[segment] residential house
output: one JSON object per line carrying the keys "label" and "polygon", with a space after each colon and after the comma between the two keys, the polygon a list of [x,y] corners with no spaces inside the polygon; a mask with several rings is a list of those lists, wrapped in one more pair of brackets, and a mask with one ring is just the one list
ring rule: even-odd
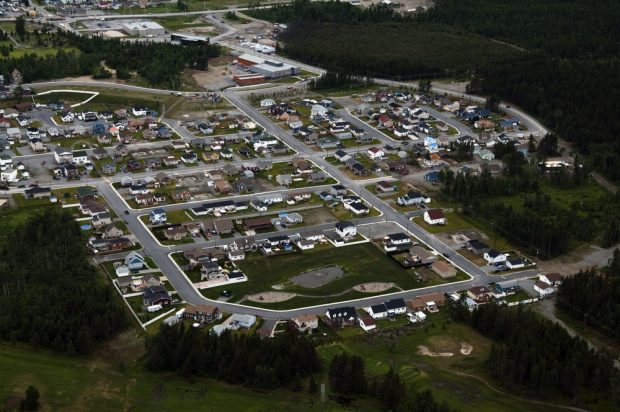
{"label": "residential house", "polygon": [[331,325],[335,327],[339,327],[355,325],[358,318],[358,315],[354,307],[340,307],[338,308],[329,308],[325,313],[328,321]]}
{"label": "residential house", "polygon": [[555,288],[551,285],[543,281],[539,280],[537,280],[534,284],[534,290],[539,293],[540,297],[545,297],[550,295],[554,293],[555,292]]}
{"label": "residential house", "polygon": [[406,194],[402,196],[397,198],[397,204],[401,206],[407,206],[418,205],[424,203],[429,203],[431,199],[428,197],[418,192],[413,190],[409,190]]}
{"label": "residential house", "polygon": [[495,249],[491,249],[486,252],[485,252],[483,256],[489,265],[501,264],[505,264],[507,259],[507,255],[498,251]]}
{"label": "residential house", "polygon": [[102,231],[102,238],[106,239],[115,238],[121,237],[123,235],[123,231],[115,226],[114,224],[109,224],[104,227]]}
{"label": "residential house", "polygon": [[404,300],[401,298],[396,298],[398,299],[393,299],[385,302],[384,304],[387,310],[388,316],[392,316],[405,313],[407,307]]}
{"label": "residential house", "polygon": [[437,257],[428,250],[420,246],[412,246],[409,251],[411,257],[414,265],[419,265],[424,266],[429,265],[436,261]]}
{"label": "residential house", "polygon": [[152,286],[145,289],[143,293],[143,301],[144,305],[150,306],[154,305],[158,305],[166,306],[171,304],[172,300],[170,296],[166,290],[163,286]]}
{"label": "residential house", "polygon": [[475,286],[468,289],[467,294],[469,297],[477,302],[485,302],[489,301],[493,294],[490,288],[486,286]]}
{"label": "residential house", "polygon": [[180,226],[177,227],[169,227],[163,230],[163,234],[166,239],[169,240],[173,240],[178,241],[184,239],[188,234],[187,228]]}
{"label": "residential house", "polygon": [[336,232],[340,237],[345,238],[351,238],[357,236],[357,229],[354,223],[347,221],[340,221],[335,224]]}
{"label": "residential house", "polygon": [[166,223],[167,219],[166,212],[163,208],[157,208],[150,211],[149,216],[149,220],[151,224],[156,225]]}
{"label": "residential house", "polygon": [[245,251],[241,250],[229,250],[228,254],[228,258],[231,262],[243,260],[245,259]]}
{"label": "residential house", "polygon": [[318,328],[318,317],[313,314],[309,314],[305,315],[302,315],[292,319],[292,321],[296,327],[298,331],[302,333],[308,330],[313,330]]}
{"label": "residential house", "polygon": [[134,251],[128,253],[125,257],[124,261],[125,265],[131,270],[138,270],[142,269],[146,266],[146,262],[144,257],[140,254]]}
{"label": "residential house", "polygon": [[385,152],[380,148],[376,147],[372,147],[368,149],[367,148],[367,153],[368,157],[372,160],[380,160],[385,156]]}
{"label": "residential house", "polygon": [[426,210],[424,213],[424,221],[430,225],[444,225],[446,222],[446,220],[442,209],[429,209],[431,210]]}
{"label": "residential house", "polygon": [[363,316],[358,319],[358,322],[360,326],[363,330],[367,332],[376,329],[376,323],[372,317],[367,316]]}
{"label": "residential house", "polygon": [[73,163],[73,152],[70,150],[57,146],[54,150],[54,158],[57,164]]}
{"label": "residential house", "polygon": [[183,318],[190,319],[195,322],[209,324],[221,319],[222,315],[217,306],[205,305],[191,305],[186,308],[182,315]]}
{"label": "residential house", "polygon": [[411,239],[404,233],[401,232],[397,233],[389,234],[383,238],[383,245],[384,249],[388,252],[392,252],[402,250],[408,250],[411,246]]}
{"label": "residential house", "polygon": [[507,259],[506,262],[506,267],[511,270],[518,269],[525,267],[525,262],[523,258],[517,257],[518,258]]}
{"label": "residential house", "polygon": [[489,251],[491,249],[489,246],[482,242],[474,239],[475,240],[470,240],[467,244],[467,249],[471,251],[473,253],[477,255],[482,255]]}
{"label": "residential house", "polygon": [[559,273],[547,273],[539,276],[540,281],[544,282],[552,286],[559,286],[562,282],[562,275]]}
{"label": "residential house", "polygon": [[94,214],[93,215],[91,210],[92,220],[91,222],[94,228],[101,228],[113,223],[112,217],[110,213],[106,211],[101,212]]}

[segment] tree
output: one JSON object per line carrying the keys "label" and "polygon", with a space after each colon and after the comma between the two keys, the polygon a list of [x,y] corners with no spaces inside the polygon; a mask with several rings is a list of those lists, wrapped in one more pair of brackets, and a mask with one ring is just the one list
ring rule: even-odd
{"label": "tree", "polygon": [[15,24],[15,32],[20,38],[24,38],[25,37],[27,33],[26,28],[26,24],[24,16],[20,16],[16,19]]}
{"label": "tree", "polygon": [[490,95],[485,101],[485,108],[492,111],[497,112],[498,112],[499,108],[500,100],[498,96],[496,95]]}
{"label": "tree", "polygon": [[309,383],[308,390],[308,392],[312,394],[316,394],[318,391],[318,386],[315,380],[314,376],[311,376]]}
{"label": "tree", "polygon": [[291,390],[294,392],[300,392],[302,389],[302,384],[300,376],[298,372],[295,376],[291,385]]}
{"label": "tree", "polygon": [[431,81],[428,79],[421,79],[418,84],[418,88],[419,92],[423,93],[427,93],[431,91],[432,87]]}
{"label": "tree", "polygon": [[20,405],[22,410],[29,411],[33,411],[38,409],[40,405],[39,401],[40,397],[40,394],[37,388],[33,386],[29,386],[26,391],[26,398],[22,400]]}

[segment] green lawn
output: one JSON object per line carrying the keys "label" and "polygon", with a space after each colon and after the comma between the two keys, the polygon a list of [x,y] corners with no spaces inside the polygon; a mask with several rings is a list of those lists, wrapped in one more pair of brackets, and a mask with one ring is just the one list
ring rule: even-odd
{"label": "green lawn", "polygon": [[13,197],[19,207],[12,207],[0,209],[0,245],[2,245],[6,240],[9,234],[17,227],[29,219],[29,217],[42,212],[49,207],[59,207],[56,205],[52,205],[48,199],[25,199],[22,194],[17,194]]}
{"label": "green lawn", "polygon": [[[268,391],[257,391],[204,378],[183,379],[174,374],[145,372],[138,360],[144,351],[144,339],[132,330],[124,333],[112,343],[104,345],[95,355],[86,358],[66,356],[39,349],[35,350],[25,345],[0,344],[0,404],[3,410],[17,410],[19,401],[29,384],[36,386],[41,394],[42,410],[86,410],[93,411],[142,410],[241,411],[264,412],[290,411],[292,404],[298,412],[342,410],[332,401],[318,407],[319,395],[310,395],[306,392],[294,393],[286,390]],[[122,360],[124,366],[119,368]],[[364,408],[359,410],[372,411]]]}
{"label": "green lawn", "polygon": [[[281,291],[298,293],[304,295],[282,303],[277,307],[296,307],[358,298],[369,295],[363,293],[350,291],[353,286],[368,282],[393,282],[403,289],[411,289],[445,283],[447,282],[434,275],[425,283],[421,284],[416,281],[413,271],[404,269],[396,262],[388,257],[371,242],[338,248],[326,247],[278,256],[264,256],[257,254],[249,254],[244,261],[238,262],[238,267],[249,277],[247,282],[208,289],[202,291],[206,297],[217,298],[222,290],[230,290],[234,295],[233,300],[238,301],[247,295],[273,290],[272,285],[281,285]],[[290,278],[308,270],[326,266],[340,266],[346,275],[318,288],[305,288],[291,282]],[[462,276],[452,280],[462,280]],[[264,305],[271,308],[274,304]],[[328,295],[337,295],[327,299]],[[255,303],[245,302],[252,305]]]}
{"label": "green lawn", "polygon": [[[203,27],[213,27],[212,25],[200,20],[200,16],[192,15],[187,16],[181,15],[182,16],[177,16],[162,18],[155,19],[155,22],[159,23],[169,31],[176,31],[184,28]],[[174,8],[169,6],[168,8],[170,9]]]}
{"label": "green lawn", "polygon": [[464,229],[473,227],[471,223],[464,219],[459,215],[453,212],[445,212],[444,215],[446,219],[446,225],[430,225],[426,222],[422,216],[414,218],[412,221],[420,226],[430,233],[437,233],[450,232]]}

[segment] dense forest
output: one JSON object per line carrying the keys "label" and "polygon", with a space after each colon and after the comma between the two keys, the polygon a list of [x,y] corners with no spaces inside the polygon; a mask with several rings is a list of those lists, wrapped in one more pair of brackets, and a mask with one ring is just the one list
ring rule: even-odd
{"label": "dense forest", "polygon": [[86,37],[64,32],[45,33],[36,32],[27,34],[35,38],[30,41],[59,49],[56,54],[44,56],[33,54],[27,54],[18,58],[0,58],[0,73],[7,75],[16,67],[22,74],[26,82],[84,75],[95,75],[102,72],[101,62],[105,62],[106,66],[116,70],[118,79],[126,79],[130,77],[130,72],[135,72],[147,81],[148,85],[176,89],[181,87],[181,71],[188,68],[207,71],[209,58],[218,56],[220,52],[219,45],[196,45],[182,46],[169,43],[139,42],[124,42],[117,39],[106,39],[98,36]]}
{"label": "dense forest", "polygon": [[451,412],[450,408],[445,402],[440,404],[434,399],[430,391],[417,392],[406,386],[396,371],[392,368],[384,375],[368,380],[365,373],[364,359],[360,356],[344,352],[333,357],[329,366],[328,376],[330,387],[335,392],[348,396],[354,396],[365,395],[373,397],[380,401],[385,411],[400,412]]}
{"label": "dense forest", "polygon": [[[561,326],[538,316],[535,312],[520,308],[516,309],[490,304],[480,306],[470,315],[466,310],[461,313],[470,325],[484,335],[494,340],[487,364],[492,376],[505,387],[511,389],[525,389],[542,397],[548,397],[560,394],[569,397],[578,405],[585,403],[594,392],[600,394],[602,399],[607,399],[612,390],[617,390],[618,381],[612,360],[607,354],[590,349],[585,341],[578,337],[571,337]],[[613,401],[619,402],[620,398]]]}
{"label": "dense forest", "polygon": [[43,214],[32,217],[10,234],[0,253],[0,339],[28,342],[36,346],[48,347],[58,351],[65,351],[69,353],[86,353],[92,350],[96,343],[111,337],[126,324],[126,316],[113,288],[99,278],[95,269],[86,258],[85,243],[78,225],[69,214],[49,208]]}
{"label": "dense forest", "polygon": [[233,384],[243,384],[264,389],[280,387],[289,387],[293,390],[293,384],[300,379],[319,371],[321,365],[313,343],[305,337],[290,333],[279,334],[274,339],[262,339],[257,335],[239,335],[225,333],[219,337],[204,331],[179,324],[172,327],[162,326],[156,335],[147,339],[146,368],[152,371],[174,371],[186,376],[207,376]]}
{"label": "dense forest", "polygon": [[577,0],[504,0],[500,2],[485,0],[437,0],[426,13],[402,15],[387,6],[360,8],[341,2],[310,2],[306,0],[297,0],[291,4],[252,11],[256,17],[289,23],[287,30],[281,35],[281,50],[292,57],[336,71],[340,70],[379,78],[414,79],[421,77],[448,77],[460,75],[472,80],[468,91],[476,94],[495,95],[521,106],[538,117],[561,137],[575,143],[597,169],[616,179],[620,179],[620,118],[614,114],[620,95],[620,3],[611,1],[585,2]]}
{"label": "dense forest", "polygon": [[600,270],[594,269],[586,270],[565,278],[559,288],[556,302],[557,308],[579,321],[582,321],[606,335],[620,342],[620,250],[616,249],[608,267]]}

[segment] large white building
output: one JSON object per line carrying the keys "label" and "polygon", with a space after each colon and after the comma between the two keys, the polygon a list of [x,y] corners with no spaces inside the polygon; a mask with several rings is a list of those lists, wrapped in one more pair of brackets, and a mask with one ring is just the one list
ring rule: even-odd
{"label": "large white building", "polygon": [[157,23],[152,21],[143,21],[141,22],[129,22],[123,24],[123,30],[131,36],[144,37],[149,37],[162,36],[166,34],[166,31],[164,27]]}

